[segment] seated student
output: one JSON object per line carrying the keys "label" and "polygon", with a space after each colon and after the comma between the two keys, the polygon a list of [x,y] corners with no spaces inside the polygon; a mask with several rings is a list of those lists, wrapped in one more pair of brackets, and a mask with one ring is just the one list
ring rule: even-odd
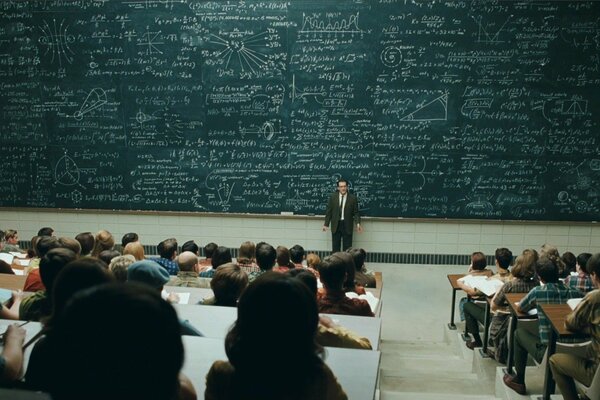
{"label": "seated student", "polygon": [[[107,284],[81,292],[74,297],[42,341],[47,350],[48,368],[45,372],[48,384],[43,388],[55,399],[71,400],[80,399],[98,400],[103,399],[125,400],[195,398],[195,391],[188,379],[180,375],[184,354],[176,312],[154,290],[138,285]],[[187,394],[182,396],[182,382]]]}
{"label": "seated student", "polygon": [[317,344],[315,339],[319,319],[315,297],[304,284],[286,274],[267,272],[256,279],[241,296],[238,305],[238,318],[225,338],[225,349],[229,361],[214,361],[206,377],[205,400],[259,399],[264,400],[289,399],[324,399],[335,400],[348,398],[329,368],[323,361],[323,348]]}
{"label": "seated student", "polygon": [[201,283],[197,270],[198,258],[195,254],[189,251],[184,251],[177,258],[177,263],[179,267],[179,270],[176,276],[171,277],[167,284],[169,286],[191,287],[195,287],[199,288],[204,287]]}
{"label": "seated student", "polygon": [[[464,304],[464,313],[466,324],[466,333],[471,335],[474,338],[465,343],[468,348],[472,350],[476,347],[481,347],[482,343],[479,331],[479,327],[478,323],[483,323],[485,312],[484,308],[473,302],[468,302]],[[505,283],[511,280],[511,276],[509,268],[512,261],[512,252],[506,248],[498,248],[495,252],[495,261],[497,269],[497,273],[488,279],[497,279]],[[470,297],[485,297],[485,294],[476,289],[469,286],[459,281],[458,284]]]}
{"label": "seated student", "polygon": [[9,384],[17,381],[20,377],[21,371],[23,367],[24,354],[23,347],[26,335],[26,330],[16,324],[13,324],[8,326],[4,333],[2,350],[0,354],[0,385]]}
{"label": "seated student", "polygon": [[33,236],[30,241],[30,247],[27,251],[27,258],[29,258],[30,259],[28,267],[31,268],[36,268],[39,264],[39,259],[37,255],[36,248],[37,242],[40,240],[41,236]]}
{"label": "seated student", "polygon": [[103,261],[107,269],[109,267],[108,266],[114,258],[121,256],[121,253],[116,250],[112,249],[114,250],[105,250],[101,252],[100,253],[97,258],[102,261]]}
{"label": "seated student", "polygon": [[306,257],[307,267],[306,269],[317,277],[317,279],[319,278],[318,267],[321,261],[320,257],[317,254],[313,253],[309,253]]}
{"label": "seated student", "polygon": [[77,259],[77,255],[71,250],[64,248],[56,248],[47,252],[40,262],[39,271],[45,290],[36,292],[22,301],[19,310],[19,319],[31,321],[40,321],[42,318],[50,315],[52,311],[52,292],[55,280],[62,269],[69,263]]}
{"label": "seated student", "polygon": [[579,400],[574,379],[589,387],[600,362],[600,253],[596,253],[589,260],[586,265],[588,271],[594,284],[595,290],[587,293],[583,300],[567,318],[564,325],[568,330],[576,332],[584,332],[591,335],[591,344],[588,348],[588,353],[586,359],[571,354],[563,353],[557,353],[550,357],[550,366],[557,385],[565,400]]}
{"label": "seated student", "polygon": [[205,259],[199,261],[199,272],[209,269],[212,267],[211,259],[214,252],[218,247],[218,245],[212,242],[211,242],[204,246],[203,250]]}
{"label": "seated student", "polygon": [[193,253],[194,254],[198,257],[199,257],[199,247],[195,242],[194,240],[191,240],[184,242],[182,246],[181,247],[181,251],[184,252],[188,251]]}
{"label": "seated student", "polygon": [[81,247],[81,256],[89,256],[94,247],[94,239],[95,241],[93,234],[90,232],[82,232],[84,233],[80,233],[74,238],[80,243]]}
{"label": "seated student", "polygon": [[[330,318],[326,316],[320,315],[317,336],[317,342],[322,346],[361,349],[372,349],[369,339],[365,337],[361,337],[340,325],[338,325]],[[317,296],[317,278],[311,273],[303,269],[296,268],[287,272],[287,274],[299,280],[305,284],[316,298]]]}
{"label": "seated student", "polygon": [[133,256],[137,261],[140,261],[145,259],[145,255],[144,250],[142,244],[138,241],[134,241],[136,242],[131,242],[125,245],[123,249],[123,255],[124,255],[128,254]]}
{"label": "seated student", "polygon": [[[156,290],[159,294],[162,293],[164,286],[169,280],[169,275],[163,267],[151,260],[136,261],[128,267],[128,272],[127,281],[147,285]],[[186,320],[181,320],[181,335],[198,336],[203,336],[199,331]],[[174,293],[170,293],[166,300],[168,303],[178,302],[178,296]]]}
{"label": "seated student", "polygon": [[115,244],[113,235],[109,232],[105,230],[100,230],[96,235],[94,239],[94,246],[91,252],[91,256],[98,257],[102,251],[107,250],[112,250]]}
{"label": "seated student", "polygon": [[30,265],[30,269],[25,282],[23,290],[27,292],[34,292],[42,290],[46,290],[41,279],[39,271],[39,260],[45,256],[47,252],[54,248],[60,248],[61,244],[57,238],[52,236],[42,236],[36,244],[36,252],[38,259],[35,267]]}
{"label": "seated student", "polygon": [[319,272],[321,281],[324,287],[324,293],[318,300],[319,312],[335,314],[342,314],[364,316],[374,316],[369,304],[366,300],[347,297],[343,286],[347,275],[347,260],[343,255],[348,253],[337,252],[323,259],[319,265]]}
{"label": "seated student", "polygon": [[[550,329],[550,324],[544,313],[538,310],[539,326],[537,335],[533,334],[526,328],[517,328],[514,335],[513,354],[516,375],[505,374],[503,378],[505,385],[522,395],[526,395],[525,372],[529,354],[538,362],[541,362],[547,348]],[[559,257],[548,255],[540,258],[536,264],[536,272],[543,285],[534,287],[519,303],[518,311],[525,313],[541,304],[548,304],[565,303],[568,299],[580,297],[579,292],[567,287],[559,281],[559,269],[558,265]]]}
{"label": "seated student", "polygon": [[23,252],[18,245],[18,232],[12,229],[8,229],[5,233],[4,241],[4,245],[1,251],[6,253],[11,252],[19,252],[19,253]]}
{"label": "seated student", "polygon": [[276,256],[276,251],[270,244],[263,242],[259,242],[256,247],[256,262],[260,269],[259,271],[254,271],[248,274],[249,281],[250,283],[258,277],[268,271],[271,271],[275,264],[277,255]]}
{"label": "seated student", "polygon": [[171,238],[161,241],[157,246],[157,250],[160,258],[152,259],[166,270],[170,275],[176,275],[179,269],[177,264],[175,261],[177,254],[177,250],[178,246],[176,238]]}
{"label": "seated student", "polygon": [[237,263],[242,270],[247,274],[254,272],[258,272],[261,270],[258,266],[255,261],[256,245],[250,241],[246,241],[241,244],[238,252]]}
{"label": "seated student", "polygon": [[582,253],[577,256],[576,261],[576,268],[577,276],[570,275],[564,280],[565,285],[579,291],[582,296],[594,289],[592,281],[587,269],[587,264],[592,255],[589,253]]}
{"label": "seated student", "polygon": [[[467,274],[473,276],[478,276],[485,275],[490,276],[493,272],[487,268],[487,261],[485,255],[481,252],[473,252],[471,256],[471,262],[468,268]],[[460,318],[462,322],[465,320],[464,309],[465,304],[469,301],[473,300],[473,296],[474,297],[481,297],[481,293],[477,296],[477,291],[467,285],[465,285],[458,281],[458,286],[462,288],[467,294],[467,297],[461,298],[459,305]]]}
{"label": "seated student", "polygon": [[284,246],[278,246],[276,249],[276,262],[277,266],[273,267],[273,271],[280,272],[286,272],[296,267],[291,263],[289,250]]}
{"label": "seated student", "polygon": [[211,259],[211,269],[205,270],[198,275],[203,278],[212,278],[217,268],[221,265],[232,262],[232,257],[229,248],[223,246],[219,246],[213,253]]}
{"label": "seated student", "polygon": [[41,237],[44,236],[54,236],[54,229],[50,227],[43,227],[38,230],[37,236]]}
{"label": "seated student", "polygon": [[565,268],[563,272],[563,274],[558,278],[563,279],[570,275],[571,273],[575,273],[576,271],[576,259],[575,255],[571,252],[567,252],[562,253],[564,254],[560,257],[565,266]]}
{"label": "seated student", "polygon": [[351,248],[346,251],[353,257],[355,268],[355,282],[363,287],[367,287],[376,288],[376,280],[374,275],[366,273],[366,269],[364,265],[366,258],[367,254],[365,250],[361,248]]}
{"label": "seated student", "polygon": [[566,267],[565,263],[562,261],[561,256],[556,246],[547,243],[542,245],[539,252],[540,258],[544,256],[550,258],[557,260],[555,262],[559,269],[559,277],[566,276],[564,270],[565,272]]}
{"label": "seated student", "polygon": [[108,268],[118,282],[127,282],[127,270],[128,266],[137,261],[136,260],[133,255],[127,254],[125,255],[119,256],[112,259]]}
{"label": "seated student", "polygon": [[363,286],[356,283],[355,280],[355,275],[356,269],[354,263],[354,258],[346,251],[338,253],[338,256],[343,259],[346,267],[346,278],[343,285],[345,293],[352,292],[359,294],[365,294],[366,292]]}
{"label": "seated student", "polygon": [[293,264],[294,264],[295,268],[299,268],[304,269],[303,261],[305,257],[305,251],[303,247],[297,244],[296,244],[289,249],[290,259]]}
{"label": "seated student", "polygon": [[17,292],[12,290],[12,294],[11,298],[7,304],[0,304],[0,319],[4,319],[17,320],[19,319],[19,310],[21,302],[23,298],[23,293],[20,291]]}
{"label": "seated student", "polygon": [[70,250],[75,253],[78,258],[81,254],[81,247],[80,243],[76,240],[71,238],[65,237],[59,237],[59,242],[62,248],[65,248]]}
{"label": "seated student", "polygon": [[232,307],[236,307],[239,297],[248,285],[248,276],[236,263],[227,263],[218,267],[213,277],[210,282],[210,286],[214,294],[214,298],[205,300],[202,304],[207,305],[212,305]]}
{"label": "seated student", "polygon": [[130,243],[139,242],[139,238],[138,234],[134,232],[124,234],[121,241],[122,250],[123,249]]}

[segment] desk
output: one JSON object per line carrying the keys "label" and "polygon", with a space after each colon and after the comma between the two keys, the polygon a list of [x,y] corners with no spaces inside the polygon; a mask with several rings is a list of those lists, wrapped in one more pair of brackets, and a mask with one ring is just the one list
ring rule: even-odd
{"label": "desk", "polygon": [[164,286],[164,290],[170,293],[190,293],[190,296],[188,304],[192,305],[196,305],[205,298],[213,296],[212,289],[206,288],[185,287],[173,286]]}
{"label": "desk", "polygon": [[454,323],[455,310],[456,296],[456,292],[462,289],[458,285],[457,280],[465,276],[465,274],[449,274],[447,276],[451,286],[452,290],[451,313],[450,319],[450,323],[448,324],[448,328],[452,330],[456,330],[456,326]]}
{"label": "desk", "polygon": [[[350,349],[328,348],[326,350],[326,363],[331,369],[350,399],[357,400],[374,399],[380,359],[380,352]],[[214,361],[219,360],[227,360],[225,352],[223,339],[183,336],[183,340],[185,352],[185,360],[182,372],[190,378],[198,394],[198,398],[203,398],[205,389],[205,377]]]}
{"label": "desk", "polygon": [[509,374],[512,374],[513,363],[514,363],[513,357],[514,335],[517,325],[517,321],[520,319],[535,319],[538,317],[523,313],[518,311],[515,304],[525,297],[527,293],[506,293],[506,300],[508,303],[511,314],[510,319],[511,317],[510,329],[508,333],[509,337],[509,344],[507,362],[507,367],[505,371]]}
{"label": "desk", "polygon": [[26,276],[22,275],[4,274],[0,274],[0,288],[2,288],[16,291],[17,290],[23,290],[26,279]]}
{"label": "desk", "polygon": [[[37,334],[41,331],[42,327],[41,323],[37,322],[29,322],[21,328],[26,330],[25,344],[30,340]],[[26,321],[20,321],[0,319],[0,333],[4,333],[9,325],[14,324],[21,324]],[[33,347],[33,343],[26,348],[24,356],[24,365],[22,370],[23,372],[27,370],[28,361]],[[4,345],[0,342],[0,348]]]}
{"label": "desk", "polygon": [[587,335],[577,332],[573,332],[566,329],[565,326],[566,317],[572,312],[571,308],[566,304],[540,304],[541,313],[542,311],[548,319],[551,325],[551,328],[547,351],[547,360],[545,370],[543,397],[542,395],[541,399],[546,400],[550,400],[550,396],[554,393],[555,383],[551,372],[549,359],[556,351],[556,344],[559,339],[572,339],[579,338],[584,339],[588,337]]}
{"label": "desk", "polygon": [[382,273],[380,272],[375,272],[376,287],[374,288],[365,288],[365,290],[372,293],[375,297],[379,299],[379,300],[378,304],[376,308],[373,312],[374,312],[375,317],[379,317],[381,313],[382,307],[382,294],[383,284]]}
{"label": "desk", "polygon": [[[174,306],[180,319],[186,319],[208,338],[215,338],[224,339],[229,329],[237,318],[237,308],[233,307],[210,306],[194,305],[185,305],[175,304]],[[360,335],[368,338],[373,346],[373,350],[378,350],[381,331],[381,319],[378,318],[331,314],[320,314],[331,318],[335,322]]]}

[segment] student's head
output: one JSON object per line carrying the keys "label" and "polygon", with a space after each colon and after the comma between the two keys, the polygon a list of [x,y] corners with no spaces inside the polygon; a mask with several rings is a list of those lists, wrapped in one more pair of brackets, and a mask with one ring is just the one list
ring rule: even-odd
{"label": "student's head", "polygon": [[524,251],[523,249],[522,255],[527,255],[533,259],[535,263],[539,259],[539,255],[536,249],[526,249]]}
{"label": "student's head", "polygon": [[54,231],[53,228],[49,227],[43,227],[41,228],[40,228],[37,234],[37,236],[52,236],[54,235]]}
{"label": "student's head", "polygon": [[278,266],[283,267],[289,267],[290,265],[290,254],[288,249],[284,246],[278,246],[276,250],[276,261]]}
{"label": "student's head", "polygon": [[128,254],[134,256],[135,260],[140,261],[145,259],[145,255],[144,251],[143,246],[139,241],[135,241],[129,243],[124,247],[123,252],[124,255]]}
{"label": "student's head", "polygon": [[51,395],[57,399],[79,399],[84,398],[93,400],[108,399],[124,400],[137,399],[173,399],[177,397],[179,372],[183,365],[184,353],[180,331],[180,326],[175,310],[155,291],[140,285],[125,285],[113,283],[77,293],[58,319],[47,338],[58,372],[52,373],[56,380],[52,385]]}
{"label": "student's head", "polygon": [[347,268],[346,261],[339,255],[342,253],[335,253],[324,258],[319,265],[318,268],[320,279],[326,289],[331,290],[339,291],[343,289],[347,274]]}
{"label": "student's head", "polygon": [[319,264],[321,261],[320,257],[315,253],[309,253],[306,257],[307,262],[307,266],[313,268],[313,269],[317,269]]}
{"label": "student's head", "polygon": [[366,259],[367,254],[365,250],[361,248],[351,248],[346,251],[352,256],[354,263],[354,264],[356,271],[361,271],[364,265],[364,263]]}
{"label": "student's head", "polygon": [[218,267],[210,283],[211,288],[213,291],[216,302],[215,304],[221,306],[231,306],[235,307],[240,296],[243,291],[248,285],[248,278],[247,273],[242,270],[236,263],[227,263]]}
{"label": "student's head", "polygon": [[505,248],[498,248],[495,252],[495,256],[496,262],[499,268],[505,269],[505,270],[509,268],[512,262],[513,256],[512,252],[509,249]]}
{"label": "student's head", "polygon": [[17,231],[12,229],[8,229],[5,233],[5,242],[9,244],[14,245],[18,244],[18,233]]}
{"label": "student's head", "polygon": [[[230,361],[246,385],[242,385],[249,398],[276,398],[275,394],[286,388],[294,389],[294,385],[314,372],[314,366],[321,363],[320,355],[323,349],[316,343],[315,338],[319,319],[316,299],[304,283],[288,275],[274,272],[267,272],[258,277],[243,293],[238,302],[238,318],[225,339],[226,352]],[[286,371],[290,377],[274,380],[272,385],[257,384],[257,376],[269,375],[277,371]]]}
{"label": "student's head", "polygon": [[137,233],[131,232],[129,233],[127,233],[122,237],[121,244],[123,248],[129,243],[139,241],[139,237]]}
{"label": "student's head", "polygon": [[338,255],[344,262],[346,269],[346,278],[343,286],[345,291],[356,291],[355,284],[355,277],[356,269],[354,263],[353,257],[349,253],[345,252],[340,252],[338,253],[333,253]]}
{"label": "student's head", "polygon": [[127,270],[127,282],[134,282],[147,285],[160,292],[165,284],[169,281],[170,277],[168,271],[157,263],[150,260],[145,260],[141,261],[138,261],[130,265]]}
{"label": "student's head", "polygon": [[205,245],[203,249],[205,258],[210,259],[212,256],[214,252],[218,247],[219,246],[215,243],[211,242],[206,245]]}
{"label": "student's head", "polygon": [[127,272],[128,266],[137,261],[136,260],[133,255],[127,254],[125,255],[119,256],[112,259],[109,265],[109,269],[112,273],[116,280],[120,282],[127,282]]}
{"label": "student's head", "polygon": [[586,269],[592,279],[593,283],[596,288],[600,289],[600,253],[596,253],[587,260]]}
{"label": "student's head", "polygon": [[61,246],[61,247],[66,248],[74,252],[77,256],[81,256],[81,247],[80,243],[76,240],[72,238],[64,237],[62,237],[58,239]]}
{"label": "student's head", "polygon": [[212,268],[216,269],[221,265],[232,262],[232,257],[229,248],[223,246],[219,246],[213,253],[211,259],[211,264]]}
{"label": "student's head", "polygon": [[256,247],[255,243],[251,241],[244,241],[240,246],[238,253],[238,260],[244,260],[251,261],[255,259],[255,255]]}
{"label": "student's head", "polygon": [[91,255],[97,258],[101,252],[105,250],[112,250],[115,244],[114,239],[111,233],[105,230],[101,230],[96,234],[94,242],[94,246],[92,250]]}
{"label": "student's head", "polygon": [[40,277],[46,289],[47,296],[51,298],[54,285],[56,278],[62,269],[69,263],[77,259],[77,254],[66,248],[55,248],[48,251],[44,257],[40,259],[39,269]]}
{"label": "student's head", "polygon": [[36,245],[36,253],[39,258],[43,258],[48,251],[52,249],[62,247],[58,239],[52,236],[42,236],[38,241]]}
{"label": "student's head", "polygon": [[85,256],[90,254],[94,246],[94,235],[90,232],[82,232],[84,233],[80,233],[74,238],[80,243],[81,247],[81,255]]}
{"label": "student's head", "polygon": [[299,280],[304,283],[316,297],[318,289],[317,279],[314,274],[306,270],[298,268],[296,268],[288,271],[285,273]]}
{"label": "student's head", "polygon": [[264,242],[260,242],[256,247],[256,262],[260,269],[265,271],[272,269],[275,263],[277,255],[275,249],[269,244]]}
{"label": "student's head", "polygon": [[592,256],[592,254],[588,253],[582,253],[577,256],[576,260],[576,264],[583,273],[590,273],[588,269],[587,268],[587,264],[589,260]]}
{"label": "student's head", "polygon": [[532,253],[528,253],[519,255],[516,259],[514,265],[512,269],[512,273],[513,277],[524,280],[529,280],[535,277],[535,265],[536,261]]}
{"label": "student's head", "polygon": [[160,257],[170,260],[176,259],[177,251],[178,246],[176,238],[170,238],[160,242],[157,246],[157,250]]}
{"label": "student's head", "polygon": [[559,269],[556,261],[558,258],[547,255],[539,258],[536,264],[536,272],[541,281],[545,283],[554,283],[558,282],[559,276]]}
{"label": "student's head", "polygon": [[551,256],[560,257],[560,255],[556,246],[551,244],[546,243],[541,246],[539,254],[540,257],[547,256]]}
{"label": "student's head", "polygon": [[105,250],[101,252],[98,256],[98,260],[99,259],[104,262],[106,268],[109,268],[108,267],[112,260],[116,257],[121,256],[121,255],[122,254],[115,250],[111,249],[112,250]]}
{"label": "student's head", "polygon": [[571,252],[567,251],[562,254],[561,258],[565,266],[565,275],[571,272],[575,272],[576,268],[577,260],[576,256]]}
{"label": "student's head", "polygon": [[487,263],[485,255],[481,252],[473,252],[471,256],[471,264],[472,270],[476,270],[477,271],[485,269],[487,267]]}
{"label": "student's head", "polygon": [[305,251],[303,247],[297,244],[296,244],[289,249],[290,257],[291,261],[295,264],[301,264],[303,260],[305,255]]}
{"label": "student's head", "polygon": [[32,258],[37,257],[37,249],[36,251],[37,244],[41,237],[39,236],[33,236],[31,239],[30,243],[30,247],[27,252],[29,258]]}
{"label": "student's head", "polygon": [[192,252],[188,251],[183,251],[177,258],[177,263],[180,271],[187,272],[192,272],[196,270],[196,266],[198,263],[198,258],[196,254]]}
{"label": "student's head", "polygon": [[197,257],[199,254],[199,247],[195,242],[194,240],[190,240],[185,242],[182,246],[181,251],[184,252],[191,252],[195,254]]}

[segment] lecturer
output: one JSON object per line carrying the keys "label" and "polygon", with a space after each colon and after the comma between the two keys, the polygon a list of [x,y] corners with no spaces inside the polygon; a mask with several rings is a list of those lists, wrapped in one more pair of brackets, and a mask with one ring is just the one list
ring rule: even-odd
{"label": "lecturer", "polygon": [[338,191],[333,193],[330,197],[327,206],[323,230],[326,231],[331,222],[332,242],[333,253],[341,251],[341,243],[343,239],[343,249],[346,250],[352,246],[353,227],[356,223],[357,232],[362,232],[362,228],[360,225],[360,219],[358,203],[356,196],[348,193],[348,182],[341,178],[338,182]]}

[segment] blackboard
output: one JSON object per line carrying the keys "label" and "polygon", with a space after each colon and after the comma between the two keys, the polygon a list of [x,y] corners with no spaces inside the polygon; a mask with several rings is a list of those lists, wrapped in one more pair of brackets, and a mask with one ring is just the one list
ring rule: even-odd
{"label": "blackboard", "polygon": [[135,210],[156,210],[272,214],[321,214],[339,176],[347,179],[360,200],[363,216],[588,221],[600,219],[600,2],[575,1],[487,1],[335,0],[303,1],[89,0],[0,1],[0,150],[3,157],[0,178],[0,206]]}

